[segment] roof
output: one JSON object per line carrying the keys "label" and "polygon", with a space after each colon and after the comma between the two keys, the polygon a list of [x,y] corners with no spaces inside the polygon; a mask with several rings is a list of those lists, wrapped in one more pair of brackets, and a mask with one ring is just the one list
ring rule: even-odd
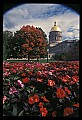
{"label": "roof", "polygon": [[61,30],[56,24],[56,22],[54,22],[54,25],[51,29],[51,31],[61,31]]}

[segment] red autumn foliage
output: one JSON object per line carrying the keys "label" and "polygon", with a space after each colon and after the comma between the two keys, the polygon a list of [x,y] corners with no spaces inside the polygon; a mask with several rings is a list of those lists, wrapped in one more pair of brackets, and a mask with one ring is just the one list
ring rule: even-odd
{"label": "red autumn foliage", "polygon": [[31,53],[30,54],[32,58],[32,54],[33,56],[34,52],[38,52],[35,54],[39,55],[46,54],[46,44],[47,46],[46,41],[43,35],[42,30],[41,32],[38,28],[37,30],[34,26],[32,26],[26,25],[28,26],[24,26],[19,30],[22,31],[26,34],[21,36],[23,37],[24,40],[25,38],[25,43],[22,44],[23,52],[23,54]]}

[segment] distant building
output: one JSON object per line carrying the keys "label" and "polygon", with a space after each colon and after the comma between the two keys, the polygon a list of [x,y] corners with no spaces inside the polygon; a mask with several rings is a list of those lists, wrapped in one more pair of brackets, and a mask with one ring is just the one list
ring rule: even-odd
{"label": "distant building", "polygon": [[61,42],[62,42],[62,34],[61,30],[56,24],[56,22],[54,22],[54,26],[52,27],[50,32],[49,35],[49,41],[50,47],[52,47]]}
{"label": "distant building", "polygon": [[68,40],[62,41],[62,34],[61,29],[56,25],[56,21],[54,24],[54,27],[52,27],[50,32],[49,35],[49,52],[48,57],[49,59],[62,60],[78,60],[79,58],[79,40]]}

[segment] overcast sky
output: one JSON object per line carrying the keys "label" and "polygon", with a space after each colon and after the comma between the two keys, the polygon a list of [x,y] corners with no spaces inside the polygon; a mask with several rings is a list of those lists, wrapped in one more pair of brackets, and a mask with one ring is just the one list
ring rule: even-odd
{"label": "overcast sky", "polygon": [[4,31],[7,30],[14,32],[15,32],[21,28],[22,26],[26,25],[30,25],[36,27],[41,27],[46,34],[47,34],[47,38],[49,37],[49,33],[51,29],[54,25],[54,21],[56,21],[58,26],[59,26],[62,32],[62,40],[72,39],[74,38],[79,39],[80,20],[79,22],[80,17],[78,13],[77,13],[73,10],[72,9],[67,7],[62,4],[23,4],[19,6],[17,6],[15,7],[10,10],[3,15],[3,29]]}

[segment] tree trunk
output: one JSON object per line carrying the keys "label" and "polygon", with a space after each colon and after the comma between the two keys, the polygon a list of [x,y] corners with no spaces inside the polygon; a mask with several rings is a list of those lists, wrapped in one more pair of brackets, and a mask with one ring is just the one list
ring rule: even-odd
{"label": "tree trunk", "polygon": [[37,61],[39,61],[39,55],[37,55]]}
{"label": "tree trunk", "polygon": [[30,54],[28,52],[28,63],[30,60]]}
{"label": "tree trunk", "polygon": [[39,61],[39,58],[37,58],[37,61]]}

